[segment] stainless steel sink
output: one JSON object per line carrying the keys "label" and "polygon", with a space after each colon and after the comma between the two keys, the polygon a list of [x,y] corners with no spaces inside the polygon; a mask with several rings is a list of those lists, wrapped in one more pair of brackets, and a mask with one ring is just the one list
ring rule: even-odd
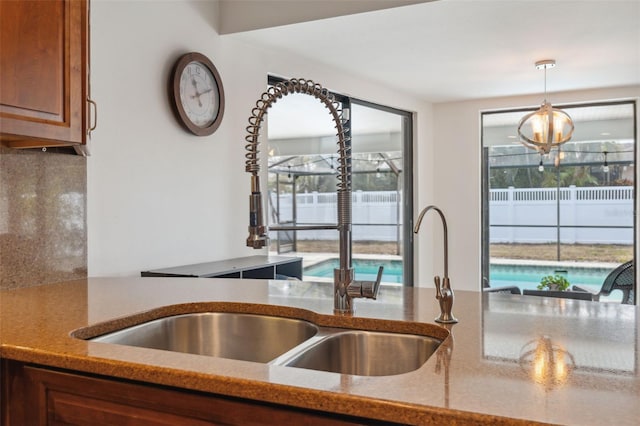
{"label": "stainless steel sink", "polygon": [[[302,368],[344,374],[367,376],[382,376],[406,373],[420,368],[437,349],[442,339],[423,335],[322,327],[305,320],[257,314],[221,312],[205,312],[165,317],[88,339],[95,342],[125,345],[271,364],[281,366]],[[445,333],[439,327],[434,334],[439,335]]]}
{"label": "stainless steel sink", "polygon": [[319,341],[283,364],[287,366],[346,374],[368,376],[382,376],[406,373],[417,369],[423,365],[426,361],[437,349],[442,341],[431,337],[416,335],[363,331],[347,331],[331,335]]}
{"label": "stainless steel sink", "polygon": [[210,312],[206,313],[188,314],[162,318],[97,337],[89,340],[100,342],[134,346],[249,361],[267,363],[318,333],[318,327],[311,323],[303,320],[252,314]]}

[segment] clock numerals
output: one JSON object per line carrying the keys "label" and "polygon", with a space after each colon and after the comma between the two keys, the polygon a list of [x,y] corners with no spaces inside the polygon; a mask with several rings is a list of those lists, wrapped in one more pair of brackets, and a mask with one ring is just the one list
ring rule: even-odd
{"label": "clock numerals", "polygon": [[200,74],[206,75],[206,73],[201,73],[201,69],[200,66],[196,65],[190,65],[186,68],[186,72],[189,76],[194,75],[202,75]]}

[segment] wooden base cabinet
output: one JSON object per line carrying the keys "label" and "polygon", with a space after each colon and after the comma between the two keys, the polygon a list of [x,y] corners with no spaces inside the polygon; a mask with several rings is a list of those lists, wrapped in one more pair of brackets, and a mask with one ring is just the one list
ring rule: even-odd
{"label": "wooden base cabinet", "polygon": [[75,146],[80,153],[87,143],[89,122],[89,0],[54,0],[42,1],[22,0],[18,1],[0,1],[0,140],[6,146],[19,148],[63,146]]}
{"label": "wooden base cabinet", "polygon": [[126,425],[130,426],[169,425],[193,426],[198,425],[337,425],[378,424],[378,422],[280,406],[221,396],[150,385],[45,368],[7,360],[3,360],[0,376],[2,380],[1,396],[2,410],[1,418],[3,426],[58,425],[101,426]]}

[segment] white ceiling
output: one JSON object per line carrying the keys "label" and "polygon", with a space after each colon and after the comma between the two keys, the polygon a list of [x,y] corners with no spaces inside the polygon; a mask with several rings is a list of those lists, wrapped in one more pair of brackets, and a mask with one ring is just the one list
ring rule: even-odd
{"label": "white ceiling", "polygon": [[640,85],[640,1],[596,0],[567,1],[563,0],[440,0],[431,2],[238,33],[229,36],[272,49],[283,50],[396,89],[433,103],[493,97],[543,93],[544,73],[533,66],[536,60],[551,58],[557,60],[557,67],[547,72],[548,92],[632,85]]}

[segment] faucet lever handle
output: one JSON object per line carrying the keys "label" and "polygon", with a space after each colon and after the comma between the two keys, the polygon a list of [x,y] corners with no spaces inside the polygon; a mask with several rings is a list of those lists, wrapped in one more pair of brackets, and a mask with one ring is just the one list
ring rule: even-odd
{"label": "faucet lever handle", "polygon": [[358,297],[370,298],[376,300],[384,268],[383,266],[380,266],[377,275],[376,281],[354,281],[348,286],[347,290],[350,296],[355,298]]}
{"label": "faucet lever handle", "polygon": [[367,295],[367,297],[369,297],[375,300],[377,297],[377,295],[381,281],[381,280],[383,273],[384,267],[380,265],[378,271],[377,275],[376,280],[373,284],[371,295]]}

